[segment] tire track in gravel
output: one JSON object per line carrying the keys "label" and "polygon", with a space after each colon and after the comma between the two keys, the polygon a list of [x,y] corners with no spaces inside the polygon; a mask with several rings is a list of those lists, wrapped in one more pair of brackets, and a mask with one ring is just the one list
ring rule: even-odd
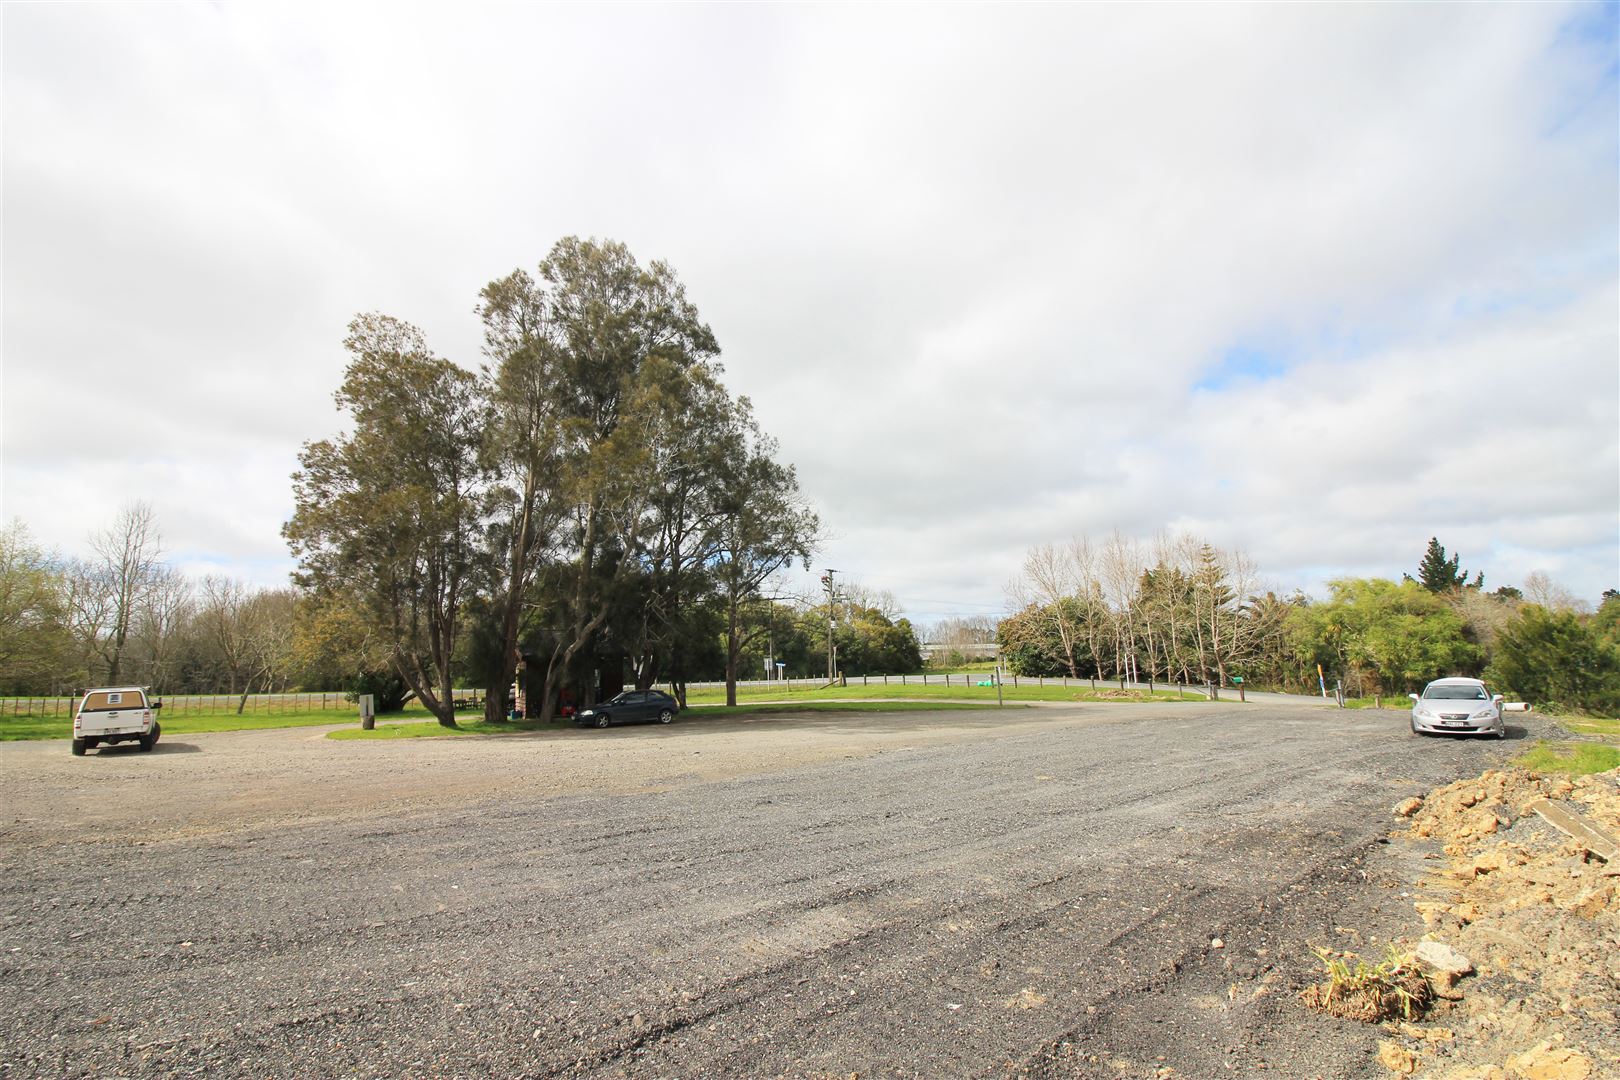
{"label": "tire track in gravel", "polygon": [[[1308,710],[1088,708],[1003,727],[957,724],[945,735],[920,718],[872,730],[819,728],[838,748],[808,763],[786,753],[778,770],[731,765],[733,779],[706,779],[683,759],[772,750],[804,734],[787,724],[611,732],[611,743],[574,742],[594,780],[610,793],[693,776],[653,794],[588,794],[566,784],[528,794],[423,799],[445,754],[467,754],[501,791],[515,792],[543,754],[520,738],[432,748],[416,771],[400,770],[397,795],[338,819],[320,805],[294,828],[298,808],[273,805],[224,833],[190,810],[147,846],[76,842],[84,833],[42,825],[6,850],[24,871],[0,884],[0,998],[11,1075],[72,1075],[97,1070],[325,1075],[737,1076],[838,1074],[979,1075],[1046,1068],[1040,1047],[1080,1036],[1133,1048],[1152,1044],[1153,1030],[1095,1031],[1098,1015],[1123,1015],[1121,1003],[1170,992],[1213,964],[1209,937],[1269,941],[1252,926],[1281,919],[1372,841],[1401,773],[1425,778],[1476,768],[1492,751],[1475,743],[1438,743],[1426,762],[1386,722]],[[303,745],[285,758],[319,784],[355,766],[341,744]]]}

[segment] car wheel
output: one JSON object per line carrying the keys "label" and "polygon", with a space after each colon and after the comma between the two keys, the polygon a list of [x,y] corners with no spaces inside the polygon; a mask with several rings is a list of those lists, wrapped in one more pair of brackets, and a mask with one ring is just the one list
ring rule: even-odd
{"label": "car wheel", "polygon": [[87,746],[86,740],[82,738],[73,738],[71,744],[71,753],[75,756],[84,756],[86,752]]}
{"label": "car wheel", "polygon": [[1415,719],[1410,722],[1410,726],[1412,735],[1421,737],[1424,733],[1417,727]]}
{"label": "car wheel", "polygon": [[154,724],[153,728],[149,735],[144,736],[139,739],[140,748],[144,752],[150,752],[159,740],[161,730],[160,725]]}
{"label": "car wheel", "polygon": [[674,717],[674,713],[671,709],[665,708],[660,711],[658,715],[658,722],[662,724],[667,724],[671,723]]}
{"label": "car wheel", "polygon": [[610,717],[606,714],[600,714],[595,721],[595,726],[600,729],[604,729],[608,727],[610,722]]}

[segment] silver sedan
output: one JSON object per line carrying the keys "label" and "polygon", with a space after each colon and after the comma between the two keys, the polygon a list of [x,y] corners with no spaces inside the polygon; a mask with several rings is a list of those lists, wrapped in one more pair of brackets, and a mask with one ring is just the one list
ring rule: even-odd
{"label": "silver sedan", "polygon": [[1501,695],[1492,695],[1481,680],[1467,678],[1446,678],[1429,683],[1421,695],[1409,694],[1412,701],[1411,729],[1414,734],[1486,734],[1501,738],[1505,737],[1504,711],[1528,711],[1527,703],[1506,703]]}

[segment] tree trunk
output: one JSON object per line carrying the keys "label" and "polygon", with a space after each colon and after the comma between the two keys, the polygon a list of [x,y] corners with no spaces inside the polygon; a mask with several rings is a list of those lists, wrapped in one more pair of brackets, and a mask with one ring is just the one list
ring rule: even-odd
{"label": "tree trunk", "polygon": [[485,687],[485,720],[496,724],[505,720],[508,707],[505,695],[516,677],[519,652],[517,640],[526,583],[528,575],[529,539],[537,481],[534,471],[532,467],[526,472],[524,494],[508,574],[506,603],[503,618],[501,660],[494,686]]}
{"label": "tree trunk", "polygon": [[457,728],[454,716],[453,702],[440,700],[434,691],[434,681],[421,668],[416,658],[406,656],[396,644],[394,651],[395,668],[415,696],[444,727]]}
{"label": "tree trunk", "polygon": [[733,708],[737,703],[737,672],[740,650],[740,643],[737,631],[738,613],[736,600],[734,595],[728,603],[727,650],[726,659],[726,705]]}

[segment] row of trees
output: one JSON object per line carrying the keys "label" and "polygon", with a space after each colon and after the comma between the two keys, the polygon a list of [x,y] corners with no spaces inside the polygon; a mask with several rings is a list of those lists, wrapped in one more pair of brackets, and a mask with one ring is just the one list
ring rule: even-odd
{"label": "row of trees", "polygon": [[1264,590],[1250,559],[1190,537],[1161,538],[1148,545],[1115,535],[1100,543],[1085,538],[1033,548],[1009,593],[1016,611],[998,629],[1003,658],[1015,673],[1229,684],[1233,678],[1285,690],[1315,690],[1320,676],[1358,695],[1406,693],[1442,675],[1482,675],[1499,688],[1533,701],[1608,713],[1620,712],[1620,595],[1611,590],[1595,614],[1543,573],[1530,574],[1523,586],[1484,591],[1483,574],[1470,577],[1436,539],[1431,539],[1414,578],[1335,580],[1325,601]]}
{"label": "row of trees", "polygon": [[260,590],[228,577],[188,578],[164,561],[159,531],[150,505],[139,503],[123,508],[116,520],[90,537],[88,558],[64,560],[42,549],[19,521],[0,530],[0,692],[55,694],[90,684],[138,683],[165,692],[226,692],[240,695],[239,708],[250,692],[283,689],[302,675],[295,634],[296,594],[289,588]]}
{"label": "row of trees", "polygon": [[1115,534],[1101,543],[1081,536],[1064,545],[1040,545],[1027,554],[1021,576],[1009,586],[1009,600],[1016,613],[1000,623],[999,640],[1011,670],[1022,675],[1059,675],[1225,684],[1232,675],[1270,664],[1282,637],[1287,605],[1271,594],[1258,595],[1258,575],[1252,562],[1241,553],[1224,551],[1191,536],[1158,539],[1150,545]]}
{"label": "row of trees", "polygon": [[1613,715],[1620,714],[1620,593],[1608,589],[1597,612],[1541,572],[1529,574],[1520,588],[1507,585],[1486,593],[1482,574],[1470,578],[1433,538],[1415,576],[1406,576],[1401,583],[1378,579],[1343,579],[1333,582],[1326,602],[1297,604],[1289,619],[1289,642],[1294,658],[1340,677],[1353,693],[1404,693],[1445,674],[1482,676],[1497,689],[1546,706],[1560,706]]}
{"label": "row of trees", "polygon": [[776,461],[776,443],[760,430],[747,399],[731,396],[719,380],[718,345],[671,269],[660,261],[643,268],[622,244],[568,238],[558,243],[533,277],[520,269],[484,287],[476,309],[484,324],[485,362],[477,374],[432,354],[419,330],[387,315],[364,315],[353,321],[345,345],[351,358],[336,397],[351,430],[304,447],[294,479],[295,513],[283,531],[299,563],[298,584],[321,609],[358,612],[374,633],[368,647],[445,725],[454,725],[450,692],[461,666],[486,689],[490,719],[504,715],[507,687],[525,656],[533,662],[531,710],[549,720],[565,687],[588,696],[598,668],[628,658],[637,686],[672,681],[680,693],[707,641],[721,640],[729,701],[745,654],[768,630],[757,617],[773,576],[814,549],[818,523],[800,495],[793,468]]}
{"label": "row of trees", "polygon": [[[394,711],[413,696],[409,686],[389,665],[385,637],[353,608],[289,588],[260,588],[220,575],[188,578],[165,561],[151,508],[137,503],[93,539],[91,560],[64,560],[42,549],[19,521],[0,531],[0,693],[53,695],[88,685],[134,683],[165,693],[237,694],[239,710],[250,693],[310,690],[374,693],[384,711]],[[779,662],[791,676],[824,672],[830,620],[840,671],[853,675],[916,672],[921,662],[917,637],[892,596],[851,584],[841,587],[835,603],[813,605],[801,598],[755,598],[740,613],[739,674],[770,678]],[[697,680],[724,678],[729,644],[724,607],[699,603],[688,622],[693,636],[680,642],[686,669]],[[476,661],[486,647],[479,637],[493,625],[474,598],[468,605],[453,667],[459,685],[476,684]],[[101,552],[135,552],[142,570],[129,582]]]}
{"label": "row of trees", "polygon": [[837,671],[845,676],[914,673],[923,665],[918,636],[910,621],[898,616],[898,604],[888,592],[874,592],[855,584],[845,584],[834,601],[811,604],[803,600],[759,602],[747,612],[747,623],[763,632],[752,637],[743,652],[739,670],[768,677],[778,663],[787,675],[816,675],[826,672],[830,629]]}

